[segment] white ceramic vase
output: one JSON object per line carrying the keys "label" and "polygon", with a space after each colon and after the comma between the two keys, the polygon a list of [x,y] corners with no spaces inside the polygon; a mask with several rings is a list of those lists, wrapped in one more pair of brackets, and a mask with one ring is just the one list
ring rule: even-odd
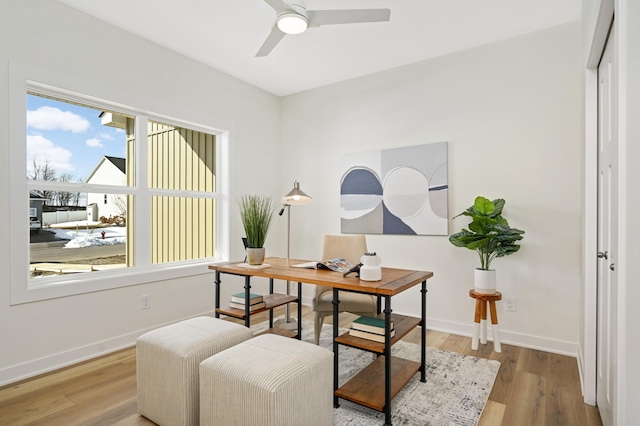
{"label": "white ceramic vase", "polygon": [[374,253],[365,253],[360,260],[362,264],[359,274],[362,281],[381,281],[381,258]]}
{"label": "white ceramic vase", "polygon": [[264,263],[265,255],[265,248],[246,248],[247,254],[247,263],[251,265],[260,265]]}
{"label": "white ceramic vase", "polygon": [[484,270],[476,267],[474,274],[474,285],[476,293],[487,294],[492,294],[496,292],[496,270]]}

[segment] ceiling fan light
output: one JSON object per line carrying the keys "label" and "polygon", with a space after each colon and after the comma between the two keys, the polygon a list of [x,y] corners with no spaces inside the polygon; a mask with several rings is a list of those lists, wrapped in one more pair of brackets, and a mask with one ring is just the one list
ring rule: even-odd
{"label": "ceiling fan light", "polygon": [[277,20],[277,25],[279,29],[283,32],[287,34],[299,34],[305,31],[308,27],[308,22],[306,18],[302,15],[294,12],[288,12],[280,15]]}

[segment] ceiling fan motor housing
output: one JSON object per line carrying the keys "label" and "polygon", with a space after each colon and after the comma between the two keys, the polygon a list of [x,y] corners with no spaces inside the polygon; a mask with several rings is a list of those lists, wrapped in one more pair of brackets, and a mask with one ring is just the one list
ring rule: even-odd
{"label": "ceiling fan motor housing", "polygon": [[295,4],[288,4],[292,9],[283,9],[278,12],[277,20],[276,21],[279,29],[288,34],[298,34],[303,32],[309,27],[309,17],[307,12],[303,5]]}

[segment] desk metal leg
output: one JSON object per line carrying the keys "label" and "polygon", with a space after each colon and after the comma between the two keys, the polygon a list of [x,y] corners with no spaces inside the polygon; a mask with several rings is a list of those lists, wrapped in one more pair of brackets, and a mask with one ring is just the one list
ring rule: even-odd
{"label": "desk metal leg", "polygon": [[245,325],[248,329],[250,326],[250,305],[248,302],[250,299],[250,276],[246,275],[248,276],[245,276],[245,287],[244,285],[245,291]]}
{"label": "desk metal leg", "polygon": [[[273,328],[273,309],[269,309],[269,327],[270,329]],[[273,294],[274,288],[274,280],[275,279],[271,278],[269,280],[269,294]]]}
{"label": "desk metal leg", "polygon": [[339,328],[338,325],[339,309],[338,307],[340,302],[338,290],[334,288],[333,291],[333,341],[334,363],[334,408],[339,408],[339,398],[335,394],[339,387],[339,363],[338,348],[339,346],[335,339],[338,337]]}
{"label": "desk metal leg", "polygon": [[215,318],[220,318],[220,313],[217,311],[220,307],[220,286],[221,282],[220,277],[220,272],[216,270],[215,273],[215,282],[214,280],[215,286]]}
{"label": "desk metal leg", "polygon": [[302,302],[301,304],[302,298],[302,283],[298,281],[298,293],[297,310],[298,330],[298,334],[297,339],[301,341],[302,325]]}
{"label": "desk metal leg", "polygon": [[422,293],[421,308],[421,365],[420,369],[421,375],[421,382],[426,382],[426,294],[427,296],[426,280],[422,282],[421,295]]}
{"label": "desk metal leg", "polygon": [[392,311],[391,306],[391,296],[384,296],[385,300],[385,307],[384,311],[385,315],[385,346],[384,350],[385,364],[385,405],[384,409],[385,415],[385,425],[391,425],[391,350],[391,340],[390,333],[391,315]]}

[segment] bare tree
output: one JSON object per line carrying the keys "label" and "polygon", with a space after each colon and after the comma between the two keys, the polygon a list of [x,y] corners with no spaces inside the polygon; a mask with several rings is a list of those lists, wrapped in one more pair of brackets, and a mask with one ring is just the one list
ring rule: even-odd
{"label": "bare tree", "polygon": [[[80,198],[80,193],[69,192],[63,191],[56,191],[57,205],[63,206],[78,205],[78,201]],[[63,173],[55,180],[62,182],[73,182],[74,178],[72,174],[67,173]]]}
{"label": "bare tree", "polygon": [[35,159],[33,161],[33,168],[31,173],[27,178],[34,180],[47,181],[51,181],[56,180],[56,172],[49,162],[48,159],[42,164],[37,163]]}
{"label": "bare tree", "polygon": [[118,210],[118,215],[124,217],[126,217],[127,207],[127,202],[126,195],[120,194],[114,194],[111,196],[113,204]]}
{"label": "bare tree", "polygon": [[[30,179],[38,181],[49,181],[74,182],[74,176],[68,173],[64,173],[59,176],[47,159],[43,164],[33,161],[33,167],[31,173],[26,176]],[[57,191],[43,190],[45,191],[40,191],[46,200],[45,203],[49,205],[58,206],[62,206],[79,205],[79,201],[83,199],[83,194],[79,193],[63,191]]]}
{"label": "bare tree", "polygon": [[[31,174],[28,174],[28,179],[39,181],[51,181],[56,180],[56,172],[47,159],[43,164],[37,163],[34,158]],[[44,191],[40,191],[45,199],[45,204],[50,203],[54,203],[55,196],[53,191],[45,190]]]}

